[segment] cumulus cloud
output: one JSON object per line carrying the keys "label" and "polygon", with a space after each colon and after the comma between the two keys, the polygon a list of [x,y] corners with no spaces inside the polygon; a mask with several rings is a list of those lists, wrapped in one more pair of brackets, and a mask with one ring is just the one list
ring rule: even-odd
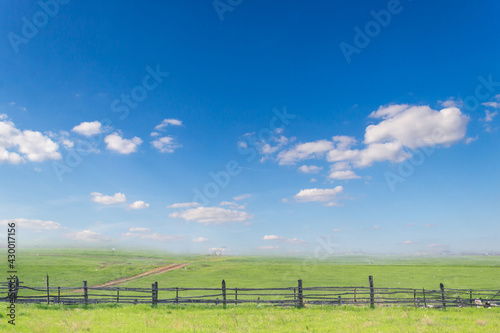
{"label": "cumulus cloud", "polygon": [[294,197],[297,202],[322,202],[335,203],[338,194],[342,193],[344,187],[340,186],[336,186],[335,188],[331,189],[319,189],[315,188],[311,189],[304,189],[297,193]]}
{"label": "cumulus cloud", "polygon": [[487,122],[492,122],[494,117],[497,115],[498,115],[498,111],[492,112],[491,112],[487,110],[485,112],[485,118],[481,119],[482,121]]}
{"label": "cumulus cloud", "polygon": [[132,227],[128,229],[130,230],[128,231],[133,232],[145,232],[150,231],[152,230],[148,228],[138,227]]}
{"label": "cumulus cloud", "polygon": [[92,202],[93,201],[100,204],[110,205],[113,204],[122,203],[126,201],[126,196],[122,193],[119,192],[111,196],[101,194],[103,193],[95,192],[90,193],[91,197]]}
{"label": "cumulus cloud", "polygon": [[171,241],[179,241],[183,239],[185,237],[178,235],[171,235],[155,233],[151,233],[147,234],[143,233],[135,233],[129,232],[127,233],[122,233],[122,237],[133,238],[152,240],[164,242]]}
{"label": "cumulus cloud", "polygon": [[281,236],[273,235],[266,235],[261,239],[263,240],[270,241],[268,240],[275,241],[273,240],[278,241],[289,244],[301,244],[306,243],[306,241],[298,239],[299,238],[286,238]]}
{"label": "cumulus cloud", "polygon": [[[354,137],[346,136],[333,136],[331,140],[320,140],[298,144],[278,153],[277,158],[280,165],[294,164],[309,159],[325,159],[332,164],[330,171],[330,179],[353,179],[362,178],[355,174],[352,168],[366,168],[377,162],[389,161],[395,163],[400,163],[412,157],[413,150],[427,146],[438,146],[447,147],[464,139],[469,118],[456,107],[459,103],[443,102],[448,106],[440,110],[435,110],[427,106],[417,106],[405,104],[398,104],[381,106],[369,116],[378,123],[367,126],[365,130],[364,140],[359,144]],[[316,172],[320,171],[317,167],[304,165],[298,169],[303,172]],[[488,113],[486,119],[491,119]]]}
{"label": "cumulus cloud", "polygon": [[200,204],[196,202],[187,202],[185,203],[175,203],[171,205],[167,206],[167,208],[191,208],[200,206]]}
{"label": "cumulus cloud", "polygon": [[74,240],[78,240],[90,242],[109,241],[111,240],[111,238],[90,230],[84,230],[84,231],[72,233],[63,234],[63,237],[66,238]]}
{"label": "cumulus cloud", "polygon": [[341,171],[333,171],[329,174],[329,178],[334,179],[344,180],[351,179],[356,179],[361,178],[361,177],[357,175],[351,170],[345,170]]}
{"label": "cumulus cloud", "polygon": [[131,139],[124,139],[116,132],[115,132],[107,136],[106,136],[104,140],[107,145],[107,149],[121,154],[129,154],[137,151],[137,147],[142,143],[142,139],[135,137]]}
{"label": "cumulus cloud", "polygon": [[313,165],[302,165],[302,166],[298,168],[298,170],[304,173],[319,173],[323,168],[324,167],[320,167]]}
{"label": "cumulus cloud", "polygon": [[175,212],[168,215],[173,218],[179,218],[183,219],[187,221],[193,221],[204,224],[218,224],[230,222],[240,222],[245,221],[250,219],[254,216],[244,211],[233,210],[217,207],[200,207],[196,208],[190,209],[180,212]]}
{"label": "cumulus cloud", "polygon": [[7,225],[10,223],[15,223],[16,227],[29,229],[42,230],[52,230],[65,229],[61,224],[56,222],[31,219],[19,218],[14,219],[9,219],[11,220],[6,219],[0,220],[0,225]]}
{"label": "cumulus cloud", "polygon": [[246,208],[246,206],[245,205],[241,205],[235,202],[223,201],[218,205],[223,206],[227,206],[232,209],[237,209],[242,210]]}
{"label": "cumulus cloud", "polygon": [[496,102],[485,102],[487,103],[482,103],[482,105],[495,108],[500,108],[500,103]]}
{"label": "cumulus cloud", "polygon": [[26,130],[22,131],[16,128],[13,122],[7,120],[7,115],[1,115],[0,120],[0,163],[5,162],[13,164],[17,164],[26,162],[26,160],[34,162],[41,162],[47,160],[56,160],[61,158],[58,144],[54,142],[48,137],[37,131]]}
{"label": "cumulus cloud", "polygon": [[333,149],[333,142],[326,140],[319,140],[317,141],[298,144],[290,150],[280,152],[277,158],[280,165],[290,164],[294,164],[301,160],[309,159],[314,157],[317,158],[324,156],[329,150]]}
{"label": "cumulus cloud", "polygon": [[283,240],[284,238],[285,237],[281,237],[276,235],[266,235],[261,239],[266,240]]}
{"label": "cumulus cloud", "polygon": [[251,195],[249,194],[244,194],[237,196],[233,197],[233,200],[236,201],[240,201],[251,197]]}
{"label": "cumulus cloud", "polygon": [[144,209],[149,208],[149,204],[144,202],[145,201],[135,201],[135,202],[130,205],[129,204],[129,209]]}
{"label": "cumulus cloud", "polygon": [[169,136],[165,136],[165,137],[160,138],[151,142],[152,145],[159,151],[163,153],[172,153],[178,148],[182,147],[182,145],[178,144],[173,137]]}
{"label": "cumulus cloud", "polygon": [[192,241],[196,243],[201,242],[206,242],[210,241],[206,238],[202,237],[196,237],[198,238],[194,238]]}
{"label": "cumulus cloud", "polygon": [[175,119],[164,119],[159,125],[155,126],[155,130],[161,130],[166,127],[169,126],[182,126],[182,121]]}
{"label": "cumulus cloud", "polygon": [[103,128],[101,123],[98,121],[95,121],[91,122],[83,122],[73,128],[72,131],[81,135],[88,137],[93,136],[99,134],[103,132]]}

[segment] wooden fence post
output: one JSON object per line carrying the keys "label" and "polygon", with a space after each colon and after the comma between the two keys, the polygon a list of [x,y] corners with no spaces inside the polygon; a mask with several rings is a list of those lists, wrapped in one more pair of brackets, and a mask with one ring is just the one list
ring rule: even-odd
{"label": "wooden fence post", "polygon": [[83,285],[84,297],[84,303],[87,304],[88,304],[88,294],[87,281],[83,281]]}
{"label": "wooden fence post", "polygon": [[299,307],[303,307],[304,305],[303,292],[302,281],[300,278],[298,281],[298,289],[297,287],[298,293],[298,305]]}
{"label": "wooden fence post", "polygon": [[47,294],[47,304],[50,304],[49,288],[49,277],[47,274],[46,278]]}
{"label": "wooden fence post", "polygon": [[474,304],[473,303],[472,293],[472,289],[470,289],[470,305]]}
{"label": "wooden fence post", "polygon": [[424,307],[427,308],[426,299],[425,292],[425,288],[423,288],[423,295],[424,303]]}
{"label": "wooden fence post", "polygon": [[176,304],[178,304],[178,287],[176,287]]}
{"label": "wooden fence post", "polygon": [[414,289],[414,306],[417,307],[416,302],[416,289]]}
{"label": "wooden fence post", "polygon": [[373,276],[370,275],[369,277],[370,293],[370,305],[373,309],[375,305],[374,302],[374,297]]}
{"label": "wooden fence post", "polygon": [[119,303],[119,289],[121,288],[117,287],[117,303]]}
{"label": "wooden fence post", "polygon": [[356,288],[354,288],[354,302],[356,303],[357,302],[356,295]]}
{"label": "wooden fence post", "polygon": [[225,309],[226,306],[226,285],[225,280],[222,280],[222,291],[223,305]]}
{"label": "wooden fence post", "polygon": [[156,297],[155,290],[155,283],[152,283],[152,287],[151,285],[152,291],[152,305],[155,305],[155,295]]}
{"label": "wooden fence post", "polygon": [[60,303],[60,286],[58,286],[58,303]]}
{"label": "wooden fence post", "polygon": [[155,285],[155,298],[156,304],[158,304],[159,294],[158,282],[156,280]]}
{"label": "wooden fence post", "polygon": [[235,304],[236,306],[238,301],[237,294],[237,288],[235,288]]}
{"label": "wooden fence post", "polygon": [[443,283],[440,283],[440,285],[442,300],[443,308],[447,307],[446,306],[445,295],[444,287]]}

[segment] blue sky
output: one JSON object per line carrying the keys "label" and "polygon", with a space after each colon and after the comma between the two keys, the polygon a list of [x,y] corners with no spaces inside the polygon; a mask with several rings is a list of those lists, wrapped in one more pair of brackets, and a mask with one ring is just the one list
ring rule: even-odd
{"label": "blue sky", "polygon": [[17,222],[19,246],[79,246],[114,247],[151,246],[178,252],[212,252],[215,248],[229,254],[256,253],[264,254],[359,253],[433,254],[475,252],[499,252],[499,141],[500,77],[497,2],[365,1],[330,1],[271,3],[264,1],[207,1],[195,5],[180,0],[164,3],[47,1],[36,3],[3,2],[0,9],[0,223]]}

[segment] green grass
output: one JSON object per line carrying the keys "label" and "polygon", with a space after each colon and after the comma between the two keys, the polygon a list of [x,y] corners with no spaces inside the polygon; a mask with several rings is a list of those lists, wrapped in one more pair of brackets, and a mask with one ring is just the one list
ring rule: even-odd
{"label": "green grass", "polygon": [[[19,277],[26,285],[44,287],[46,274],[50,275],[50,286],[82,286],[82,281],[87,280],[90,286],[138,274],[163,265],[185,262],[190,264],[185,268],[124,283],[119,286],[148,288],[157,280],[160,287],[220,287],[224,278],[228,288],[271,287],[292,287],[297,285],[297,280],[302,278],[304,287],[323,286],[368,286],[368,275],[374,275],[375,287],[398,287],[438,289],[441,282],[448,288],[500,289],[500,257],[471,256],[467,257],[427,257],[332,256],[325,260],[279,257],[243,257],[188,255],[181,256],[153,251],[72,250],[34,249],[19,251],[16,261]],[[337,307],[315,306],[305,309],[273,307],[265,305],[232,305],[225,309],[220,306],[163,306],[153,307],[145,305],[91,305],[87,306],[31,305],[18,304],[16,332],[156,332],[160,331],[197,332],[270,332],[321,331],[366,332],[449,332],[500,331],[500,308],[447,308],[446,310],[398,307],[378,307],[373,310],[367,307]],[[4,310],[0,315],[0,332],[9,330]],[[161,290],[159,299],[173,296]]]}
{"label": "green grass", "polygon": [[[104,305],[71,307],[67,306],[19,305],[15,332],[192,332],[362,332],[500,332],[500,308],[452,308],[444,310],[432,309],[418,309],[403,307],[388,307],[372,309],[365,307],[326,307],[318,306],[303,309],[260,306],[234,306],[224,309],[220,306],[161,306],[154,308],[146,305],[128,306]],[[0,315],[0,331],[7,332],[9,329],[6,316]]]}

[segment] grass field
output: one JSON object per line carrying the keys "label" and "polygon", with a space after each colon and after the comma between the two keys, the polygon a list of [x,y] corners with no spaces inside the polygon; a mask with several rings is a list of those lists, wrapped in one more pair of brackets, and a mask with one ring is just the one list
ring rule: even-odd
{"label": "grass field", "polygon": [[[176,263],[188,263],[188,267],[123,283],[121,287],[150,287],[153,282],[158,281],[160,287],[220,287],[221,280],[225,279],[228,287],[285,287],[296,286],[297,279],[303,279],[304,287],[315,286],[337,286],[368,285],[368,275],[374,275],[375,287],[403,287],[437,289],[441,281],[448,288],[481,288],[500,289],[500,258],[480,256],[474,257],[451,257],[417,258],[358,256],[334,256],[324,260],[279,257],[275,258],[188,255],[182,256],[148,251],[74,250],[23,250],[18,253],[17,264],[20,280],[29,286],[45,286],[46,273],[50,275],[51,286],[81,286],[83,280],[87,280],[90,286],[137,274],[165,265]],[[305,331],[318,332],[324,331],[411,332],[500,331],[500,308],[422,309],[395,307],[378,307],[373,310],[367,307],[354,307],[314,306],[302,309],[261,306],[228,306],[225,310],[220,306],[201,306],[91,305],[87,306],[31,305],[18,304],[16,332],[112,332],[183,331],[202,332],[222,331],[229,332]],[[0,332],[9,329],[6,314],[0,314]]]}

